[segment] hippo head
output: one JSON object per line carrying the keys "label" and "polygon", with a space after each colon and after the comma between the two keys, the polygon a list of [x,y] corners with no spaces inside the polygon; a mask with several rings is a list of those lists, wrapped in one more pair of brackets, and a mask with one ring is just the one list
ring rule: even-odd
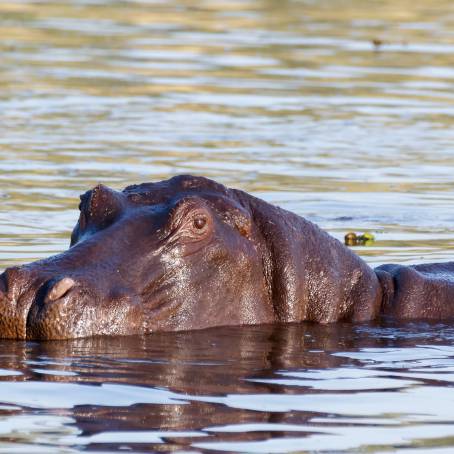
{"label": "hippo head", "polygon": [[259,241],[248,208],[238,200],[234,191],[205,178],[180,175],[164,182],[131,186],[120,192],[99,185],[81,196],[80,217],[72,233],[70,248],[61,254],[26,265],[7,269],[0,277],[0,337],[20,339],[59,339],[98,335],[146,333],[158,330],[179,330],[203,328],[210,326],[269,322],[273,320],[273,310],[267,288]]}

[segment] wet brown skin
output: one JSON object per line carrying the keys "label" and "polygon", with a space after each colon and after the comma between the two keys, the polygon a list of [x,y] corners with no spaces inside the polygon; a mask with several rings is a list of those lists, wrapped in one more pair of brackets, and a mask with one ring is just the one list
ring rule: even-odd
{"label": "wet brown skin", "polygon": [[72,234],[71,247],[64,253],[20,267],[7,269],[0,277],[0,337],[16,339],[58,339],[106,335],[120,335],[207,328],[215,326],[310,321],[322,323],[341,321],[369,321],[386,314],[400,319],[417,318],[441,319],[454,316],[454,263],[406,267],[387,265],[374,271],[357,255],[309,221],[239,190],[231,189],[203,177],[179,176],[165,181],[131,186],[120,192],[99,185],[81,196],[79,220]]}

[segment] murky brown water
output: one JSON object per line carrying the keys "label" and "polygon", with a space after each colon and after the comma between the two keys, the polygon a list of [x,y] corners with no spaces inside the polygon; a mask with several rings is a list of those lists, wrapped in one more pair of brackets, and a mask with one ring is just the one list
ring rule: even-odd
{"label": "murky brown water", "polygon": [[[352,0],[132,1],[97,0],[47,1],[15,0],[0,3],[0,268],[50,255],[67,247],[70,230],[77,219],[77,196],[99,181],[120,188],[130,183],[161,179],[180,172],[202,174],[247,190],[313,220],[340,239],[347,230],[375,232],[376,244],[356,249],[370,264],[441,261],[454,259],[454,4],[449,0],[360,2]],[[454,448],[453,326],[413,324],[402,326],[305,326],[234,328],[134,338],[44,343],[0,342],[0,452],[147,451],[210,452],[414,452],[449,453]]]}

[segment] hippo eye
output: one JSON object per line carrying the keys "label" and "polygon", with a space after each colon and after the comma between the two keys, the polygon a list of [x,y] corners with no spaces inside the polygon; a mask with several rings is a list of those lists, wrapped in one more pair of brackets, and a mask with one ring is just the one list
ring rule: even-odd
{"label": "hippo eye", "polygon": [[193,225],[195,229],[200,230],[201,230],[206,226],[207,222],[207,218],[204,216],[197,216],[193,221]]}
{"label": "hippo eye", "polygon": [[211,214],[208,208],[199,201],[192,198],[181,200],[178,203],[170,213],[170,218],[169,229],[171,235],[175,234],[176,238],[180,239],[186,243],[199,241],[202,239],[207,237],[213,230],[214,225]]}

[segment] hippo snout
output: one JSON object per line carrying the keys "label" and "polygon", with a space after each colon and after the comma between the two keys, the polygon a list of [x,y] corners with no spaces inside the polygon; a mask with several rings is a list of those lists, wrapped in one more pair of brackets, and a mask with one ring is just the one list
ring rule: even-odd
{"label": "hippo snout", "polygon": [[4,294],[7,299],[15,301],[18,300],[21,295],[25,290],[31,281],[31,277],[29,273],[25,268],[21,267],[12,267],[5,270],[0,276],[0,292]]}
{"label": "hippo snout", "polygon": [[14,305],[26,298],[29,291],[34,292],[33,302],[50,301],[55,301],[66,295],[76,284],[75,280],[70,277],[63,276],[58,276],[53,278],[48,276],[44,273],[41,276],[35,272],[31,272],[25,267],[16,267],[7,269],[0,276],[0,299],[9,301]]}
{"label": "hippo snout", "polygon": [[36,266],[29,266],[10,268],[0,275],[0,332],[2,338],[19,339],[62,339],[92,336],[100,334],[125,334],[136,333],[137,317],[137,305],[133,299],[117,292],[117,296],[103,292],[96,278],[87,279],[80,270],[67,273],[55,269],[39,262]]}
{"label": "hippo snout", "polygon": [[73,318],[77,315],[79,320],[84,318],[77,312],[77,308],[83,301],[82,294],[89,293],[70,276],[54,276],[45,270],[33,269],[25,266],[9,268],[0,276],[0,331],[3,338],[27,339],[32,338],[64,338],[71,334],[68,330],[72,330],[75,325],[68,325],[65,320],[73,310]]}
{"label": "hippo snout", "polygon": [[28,286],[30,285],[31,279],[28,272],[18,267],[14,267],[6,270],[0,276],[0,331],[3,338],[26,339],[26,323],[27,315],[31,302],[28,293]]}

